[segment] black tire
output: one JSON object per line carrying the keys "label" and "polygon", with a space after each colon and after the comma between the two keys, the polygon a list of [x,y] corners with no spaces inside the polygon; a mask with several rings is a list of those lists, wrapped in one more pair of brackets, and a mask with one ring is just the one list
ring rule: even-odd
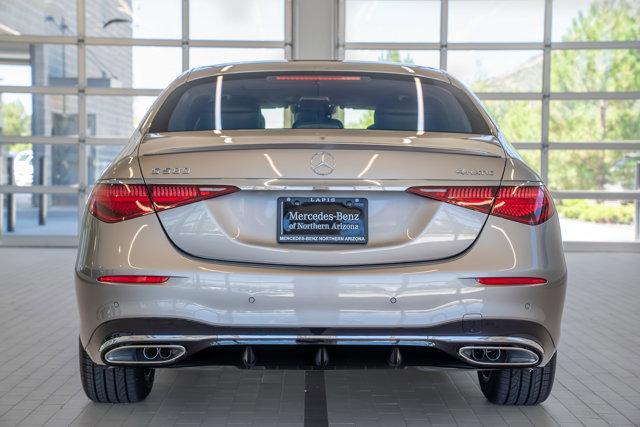
{"label": "black tire", "polygon": [[492,403],[502,405],[536,405],[545,401],[550,395],[554,380],[556,363],[556,355],[554,355],[547,365],[543,367],[531,368],[504,369],[496,370],[478,371],[478,376],[481,389],[486,398]]}
{"label": "black tire", "polygon": [[151,391],[154,380],[154,369],[138,367],[108,367],[95,364],[90,358],[80,343],[79,351],[80,376],[84,391],[88,398],[95,402],[104,403],[132,403],[144,400]]}

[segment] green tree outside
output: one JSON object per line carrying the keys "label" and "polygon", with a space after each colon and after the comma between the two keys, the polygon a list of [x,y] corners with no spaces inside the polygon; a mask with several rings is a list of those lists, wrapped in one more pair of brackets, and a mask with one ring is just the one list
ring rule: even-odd
{"label": "green tree outside", "polygon": [[[553,51],[551,62],[551,89],[555,92],[614,91],[640,91],[640,49],[599,50],[595,49]],[[640,100],[609,100],[573,101],[551,100],[549,133],[551,142],[623,141],[640,139]],[[636,162],[640,161],[640,154],[614,150],[552,150],[549,154],[549,184],[552,189],[573,190],[630,189],[634,188]],[[563,41],[640,40],[640,3],[632,0],[603,0],[593,3],[587,11],[575,17],[569,30],[563,37]],[[510,141],[540,141],[540,101],[487,101],[487,105]],[[632,223],[632,203],[615,204],[591,201],[568,200],[559,202],[558,207],[563,216],[589,221],[625,223]],[[535,167],[539,164],[539,153],[522,151],[523,158]],[[520,69],[515,74],[526,72]]]}
{"label": "green tree outside", "polygon": [[[26,113],[24,107],[20,101],[14,101],[0,105],[0,108],[2,112],[2,134],[14,136],[29,136],[31,133],[31,116]],[[14,153],[24,150],[31,149],[31,144],[13,144],[9,146],[9,152]]]}
{"label": "green tree outside", "polygon": [[[551,61],[551,87],[553,92],[610,91],[640,91],[640,50],[626,49],[606,50],[584,49],[553,51]],[[640,101],[626,100],[564,101],[552,100],[550,106],[550,141],[559,142],[619,141],[640,139]],[[565,190],[596,190],[608,188],[633,189],[635,174],[635,163],[640,160],[640,154],[614,150],[552,150],[549,155],[549,184],[551,188]],[[566,41],[640,40],[640,2],[632,0],[602,0],[591,4],[589,9],[575,17],[569,29],[562,39]],[[541,128],[541,101],[486,101],[485,103],[511,141],[526,142],[540,142]],[[630,223],[632,219],[631,204],[612,206],[590,201],[560,201],[559,208],[567,216],[588,221]],[[539,64],[529,63],[503,79],[526,79],[539,71]],[[522,150],[520,155],[536,170],[540,171],[540,152],[536,150]],[[410,56],[402,58],[399,51],[386,51],[379,56],[379,61],[413,63]],[[480,92],[486,87],[495,87],[494,78],[474,82],[473,89]],[[373,121],[372,115],[362,117],[358,127]],[[586,211],[599,213],[594,215],[577,214]],[[621,214],[612,214],[617,209]]]}

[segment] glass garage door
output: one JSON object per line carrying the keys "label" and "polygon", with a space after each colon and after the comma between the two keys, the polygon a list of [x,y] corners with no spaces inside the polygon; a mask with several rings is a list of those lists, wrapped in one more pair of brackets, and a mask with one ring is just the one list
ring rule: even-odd
{"label": "glass garage door", "polygon": [[285,0],[99,0],[60,0],[55,2],[0,0],[0,157],[0,245],[76,245],[81,208],[95,181],[127,141],[132,131],[162,88],[183,71],[196,66],[236,61],[284,59],[287,28],[285,21],[290,3]]}
{"label": "glass garage door", "polygon": [[564,240],[570,242],[617,242],[631,244],[640,240],[639,214],[640,180],[640,46],[637,24],[640,20],[640,4],[633,0],[447,0],[401,1],[393,0],[344,0],[344,33],[342,37],[345,58],[355,60],[379,60],[445,68],[472,88],[478,94],[522,156],[543,178],[553,191],[561,221]]}

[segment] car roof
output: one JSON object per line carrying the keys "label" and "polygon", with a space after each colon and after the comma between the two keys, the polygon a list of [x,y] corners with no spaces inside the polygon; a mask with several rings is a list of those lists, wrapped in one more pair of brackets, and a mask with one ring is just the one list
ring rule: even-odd
{"label": "car roof", "polygon": [[198,67],[191,70],[186,80],[189,81],[221,74],[260,72],[298,71],[351,72],[372,72],[387,73],[426,77],[435,79],[450,83],[451,79],[447,73],[438,69],[410,64],[403,64],[379,62],[351,61],[265,61],[263,62],[253,62],[231,63]]}

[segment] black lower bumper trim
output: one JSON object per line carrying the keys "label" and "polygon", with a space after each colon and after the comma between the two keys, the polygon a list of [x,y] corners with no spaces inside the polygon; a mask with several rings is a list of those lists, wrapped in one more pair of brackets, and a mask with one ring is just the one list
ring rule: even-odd
{"label": "black lower bumper trim", "polygon": [[[423,347],[405,346],[336,345],[332,346],[304,345],[260,345],[250,347],[254,357],[253,363],[246,365],[243,356],[247,346],[231,346],[209,347],[197,352],[193,356],[173,366],[232,366],[240,368],[291,369],[307,370],[350,369],[394,369],[412,366],[430,366],[464,368],[470,368],[470,366],[456,359],[437,349]],[[402,355],[402,363],[396,364],[390,363],[390,357],[395,351]],[[318,363],[317,353],[323,353],[327,355],[322,363]]]}
{"label": "black lower bumper trim", "polygon": [[[426,328],[235,328],[214,326],[182,319],[151,318],[114,319],[101,324],[94,332],[85,349],[96,363],[105,364],[101,350],[102,345],[119,337],[138,336],[183,336],[187,337],[240,336],[264,337],[275,336],[304,336],[306,340],[298,342],[265,342],[260,344],[227,342],[223,345],[215,340],[206,339],[178,342],[187,348],[186,356],[172,363],[171,367],[200,365],[235,366],[243,368],[258,367],[273,369],[319,369],[398,368],[410,366],[429,366],[479,369],[458,358],[458,350],[466,338],[471,342],[480,337],[507,337],[535,343],[530,349],[536,349],[544,365],[556,350],[549,333],[542,325],[532,322],[517,320],[485,319],[470,332],[460,320]],[[331,342],[323,338],[332,336],[389,337],[427,336],[433,339],[420,345],[404,342],[372,345],[368,342],[358,343],[339,341]],[[323,340],[308,339],[317,336]],[[456,337],[456,341],[451,341],[450,337]]]}

